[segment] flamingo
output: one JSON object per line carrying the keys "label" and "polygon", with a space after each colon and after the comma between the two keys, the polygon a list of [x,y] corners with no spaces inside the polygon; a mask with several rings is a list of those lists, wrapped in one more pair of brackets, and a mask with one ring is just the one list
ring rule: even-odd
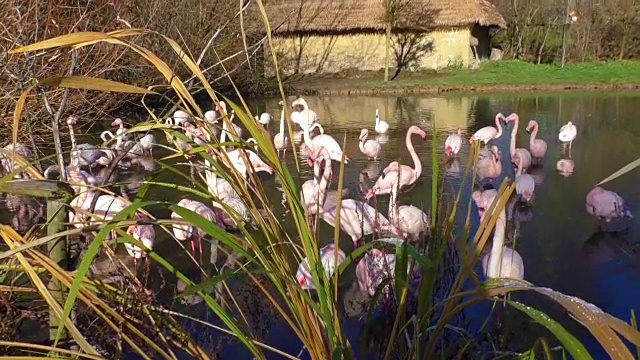
{"label": "flamingo", "polygon": [[[361,292],[365,293],[372,297],[375,295],[377,288],[381,285],[383,281],[390,278],[394,278],[395,274],[396,258],[395,254],[386,254],[378,249],[374,248],[367,252],[358,263],[356,267],[356,275],[358,286]],[[389,296],[390,288],[388,284],[383,290],[386,300]],[[409,272],[409,268],[407,268],[407,273]]]}
{"label": "flamingo", "polygon": [[522,163],[518,165],[517,171],[515,177],[516,193],[523,199],[527,202],[529,202],[532,200],[535,188],[535,180],[532,175],[523,173]]}
{"label": "flamingo", "polygon": [[260,124],[266,127],[268,127],[268,126],[272,120],[272,117],[270,113],[264,112],[258,117],[256,114],[255,118]]}
{"label": "flamingo", "polygon": [[376,109],[376,113],[375,120],[376,118],[375,125],[375,131],[380,134],[383,134],[387,132],[389,128],[389,124],[385,121],[380,119],[380,116],[379,109]]}
{"label": "flamingo", "polygon": [[532,157],[539,161],[545,156],[547,149],[547,143],[543,140],[537,138],[539,127],[538,123],[534,120],[530,120],[527,126],[526,130],[530,135],[529,149]]}
{"label": "flamingo", "polygon": [[[293,139],[296,144],[298,144],[302,142],[304,138],[304,130],[300,130],[295,132],[294,133]],[[319,129],[320,133],[320,134],[324,134],[324,130],[322,126],[318,123],[313,123],[309,129],[309,133],[311,133],[315,128]]]}
{"label": "flamingo", "polygon": [[612,191],[596,186],[590,191],[586,197],[586,212],[600,220],[604,220],[607,224],[616,218],[633,218],[633,216],[629,210],[623,198],[618,194]]}
{"label": "flamingo", "polygon": [[511,134],[510,150],[511,158],[512,162],[516,167],[522,164],[523,169],[527,169],[531,166],[532,160],[531,155],[527,149],[521,148],[516,148],[516,139],[519,123],[519,117],[516,113],[512,113],[506,118],[506,122],[514,121],[514,125]]}
{"label": "flamingo", "polygon": [[484,142],[485,145],[493,139],[497,139],[502,135],[503,131],[501,124],[501,121],[504,121],[506,119],[502,113],[498,113],[495,117],[495,121],[496,127],[491,126],[487,126],[482,128],[478,130],[470,137],[469,142],[470,143],[477,140]]}
{"label": "flamingo", "polygon": [[495,225],[491,251],[483,256],[482,261],[483,272],[487,278],[510,278],[522,280],[524,277],[524,265],[522,257],[515,249],[509,248],[504,246],[506,219],[506,213],[504,207],[500,212],[499,216]]}
{"label": "flamingo", "polygon": [[[318,135],[311,139],[309,130],[308,126],[307,128],[303,127],[304,133],[304,143],[312,152],[318,148],[322,147],[326,148],[330,155],[332,160],[340,162],[342,161],[343,151],[340,146],[334,138],[326,134],[322,134]],[[350,159],[345,153],[345,164],[349,163]]]}
{"label": "flamingo", "polygon": [[410,205],[406,205],[398,206],[398,186],[394,186],[392,189],[389,202],[388,217],[391,223],[410,238],[418,239],[420,235],[429,231],[430,223],[429,216],[417,207]]}
{"label": "flamingo", "polygon": [[501,157],[501,153],[498,148],[498,147],[494,145],[488,150],[486,155],[482,156],[477,162],[476,167],[476,171],[478,175],[482,178],[495,178],[501,175],[502,171]]}
{"label": "flamingo", "polygon": [[[233,127],[235,132],[240,139],[243,133],[243,129],[239,126],[233,122],[235,115],[235,111],[227,112],[227,106],[224,101],[220,101],[218,106],[216,106],[216,110],[221,112],[222,116],[229,115],[228,121]],[[230,138],[234,141],[236,140],[234,135],[230,132],[226,126],[226,122],[223,121],[223,129],[222,131],[227,133]]]}
{"label": "flamingo", "polygon": [[[74,130],[74,126],[77,124],[78,118],[71,116],[67,119],[67,123],[72,149],[76,149],[75,155],[79,157],[79,165],[93,167],[100,165],[101,166],[108,166],[111,161],[116,155],[110,150],[104,151],[93,145],[85,143],[77,145]],[[111,155],[107,153],[111,151]]]}
{"label": "flamingo", "polygon": [[379,177],[373,187],[369,190],[365,196],[367,200],[376,195],[389,194],[393,186],[399,182],[400,188],[413,185],[420,177],[422,170],[421,162],[415,150],[411,140],[411,135],[416,134],[426,140],[426,132],[414,124],[408,130],[406,136],[406,146],[414,162],[414,169],[407,165],[401,165],[396,161],[388,165],[383,171],[383,175]]}
{"label": "flamingo", "polygon": [[376,160],[381,150],[381,145],[377,140],[368,138],[369,134],[369,129],[362,129],[359,138],[359,146],[360,150],[363,154],[369,158]]}
{"label": "flamingo", "polygon": [[562,142],[565,148],[568,141],[569,145],[569,149],[571,150],[572,141],[576,138],[577,134],[577,129],[575,125],[570,121],[567,124],[561,127],[558,135],[558,139]]}
{"label": "flamingo", "polygon": [[277,150],[279,156],[281,151],[283,152],[283,157],[285,157],[287,148],[289,145],[289,139],[285,132],[285,105],[284,101],[280,101],[279,103],[282,107],[280,122],[279,132],[275,135],[273,139],[274,145]]}
{"label": "flamingo", "polygon": [[116,131],[116,136],[119,137],[123,138],[121,139],[125,141],[130,139],[130,134],[126,132],[128,129],[124,126],[124,122],[121,118],[117,118],[112,122],[111,126],[117,126],[118,128]]}
{"label": "flamingo", "polygon": [[[305,181],[302,186],[301,193],[301,197],[305,206],[305,209],[308,214],[316,214],[325,201],[327,192],[326,190],[331,180],[332,174],[332,169],[328,152],[324,147],[320,147],[313,156],[314,161],[308,160],[313,166],[313,171],[314,175],[313,179]],[[324,168],[322,174],[320,168]]]}
{"label": "flamingo", "polygon": [[[127,233],[130,235],[136,240],[141,242],[148,250],[152,250],[155,239],[155,230],[153,225],[145,224],[146,225],[138,224],[127,227]],[[134,266],[137,267],[137,261],[142,258],[146,260],[147,258],[147,252],[136,245],[129,243],[125,243],[125,248],[127,252],[134,260]],[[136,213],[138,220],[143,218],[137,213]]]}
{"label": "flamingo", "polygon": [[181,110],[178,110],[174,112],[173,117],[173,125],[182,126],[185,122],[190,121],[191,116],[186,112]]}
{"label": "flamingo", "polygon": [[144,150],[149,152],[150,155],[152,155],[152,150],[153,148],[156,144],[156,140],[154,135],[150,133],[149,133],[140,138],[139,141],[138,141]]}
{"label": "flamingo", "polygon": [[291,120],[295,123],[299,124],[303,130],[308,129],[315,123],[318,121],[318,117],[315,111],[309,109],[308,102],[307,104],[306,100],[300,97],[293,102],[292,105],[293,108],[301,107],[302,110],[292,112],[291,116]]}
{"label": "flamingo", "polygon": [[[205,231],[191,224],[172,224],[173,235],[180,241],[190,240],[192,253],[195,258],[195,242],[197,241],[200,254],[200,260],[202,263],[202,240],[206,234]],[[222,228],[224,228],[224,224],[219,221],[214,211],[201,202],[185,198],[184,198],[176,204],[181,207],[189,210],[199,215],[209,222],[217,225]],[[178,213],[172,211],[171,219],[175,221],[179,221],[183,219]]]}
{"label": "flamingo", "polygon": [[474,201],[478,210],[478,213],[480,217],[480,222],[482,222],[486,213],[491,206],[494,200],[497,195],[497,190],[493,189],[490,189],[482,191],[477,190],[472,193],[472,198]]}
{"label": "flamingo", "polygon": [[453,156],[457,155],[461,147],[462,143],[462,132],[460,128],[459,128],[456,133],[449,135],[445,141],[445,153],[449,156]]}
{"label": "flamingo", "polygon": [[[332,243],[319,249],[320,260],[328,278],[330,278],[338,267],[346,258],[346,256],[344,252],[333,244]],[[305,257],[299,265],[296,275],[297,282],[304,290],[315,289],[316,285],[311,274],[311,272],[308,257]]]}

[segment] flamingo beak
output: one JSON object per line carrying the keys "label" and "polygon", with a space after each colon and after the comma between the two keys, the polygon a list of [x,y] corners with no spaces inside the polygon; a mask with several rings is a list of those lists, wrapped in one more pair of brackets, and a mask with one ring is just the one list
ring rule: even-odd
{"label": "flamingo beak", "polygon": [[345,160],[345,164],[348,164],[351,160],[348,156],[344,155]]}
{"label": "flamingo beak", "polygon": [[271,167],[264,163],[257,163],[259,164],[254,164],[254,168],[257,170],[259,169],[268,172],[269,174],[273,174],[273,170]]}
{"label": "flamingo beak", "polygon": [[308,157],[308,166],[311,166],[309,167],[313,166],[313,162],[314,162],[311,157]]}
{"label": "flamingo beak", "polygon": [[365,196],[365,199],[368,200],[374,196],[375,194],[374,190],[372,189],[370,189]]}
{"label": "flamingo beak", "polygon": [[307,284],[307,279],[303,276],[299,276],[297,279],[298,283],[303,289],[306,288]]}

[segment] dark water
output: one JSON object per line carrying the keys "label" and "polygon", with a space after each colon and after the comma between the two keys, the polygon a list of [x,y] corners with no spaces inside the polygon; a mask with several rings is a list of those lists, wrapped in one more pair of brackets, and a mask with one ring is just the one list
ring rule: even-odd
{"label": "dark water", "polygon": [[[405,135],[409,125],[418,124],[430,134],[425,142],[415,136],[412,141],[423,163],[423,173],[417,186],[409,193],[400,197],[400,202],[429,210],[431,195],[431,134],[436,131],[439,159],[444,160],[444,139],[450,133],[461,127],[467,137],[481,127],[493,124],[494,114],[518,112],[521,120],[518,142],[519,146],[528,148],[528,135],[523,131],[529,119],[536,119],[540,125],[538,137],[546,140],[549,147],[542,168],[533,174],[541,183],[537,184],[532,208],[520,217],[516,247],[524,259],[526,280],[591,302],[613,315],[627,321],[632,308],[640,309],[640,264],[636,250],[640,241],[638,225],[634,219],[629,232],[611,235],[599,232],[596,224],[585,211],[585,196],[592,186],[640,155],[640,124],[637,120],[640,106],[640,95],[624,93],[602,94],[582,94],[507,95],[493,96],[432,98],[422,97],[333,97],[307,98],[310,107],[318,113],[326,132],[342,143],[344,135],[347,139],[346,154],[355,161],[346,167],[345,186],[357,197],[359,172],[365,169],[372,174],[378,173],[391,161],[413,164],[405,146]],[[373,130],[376,107],[391,127],[378,162],[368,161],[358,150],[358,136],[362,127]],[[575,332],[588,346],[596,358],[606,356],[584,329],[571,320],[559,307],[540,297],[524,294],[515,298],[556,315],[567,329]],[[578,135],[572,146],[571,157],[575,165],[574,173],[569,176],[558,174],[555,163],[568,155],[562,155],[556,133],[569,120],[578,127]],[[511,349],[522,350],[528,348],[536,337],[550,335],[536,327],[523,338],[521,331],[532,327],[528,318],[511,311],[512,317],[505,320],[506,326],[515,335],[509,336]],[[200,276],[189,257],[177,250],[174,240],[158,230],[155,250],[171,259],[181,270],[194,277]],[[629,204],[636,217],[640,199],[637,190],[638,171],[634,171],[603,186],[619,193]],[[455,164],[446,171],[445,193],[454,194],[459,190],[470,147],[465,143],[459,155],[459,173],[455,172]],[[275,178],[261,174],[265,189],[269,189],[275,213],[287,219]],[[503,154],[503,176],[514,177],[509,157],[509,134],[496,141]],[[182,194],[163,189],[151,189],[150,199],[177,202]],[[301,347],[288,336],[279,336],[269,344],[282,345],[288,353],[296,354]],[[278,99],[257,105],[279,117]],[[322,225],[320,242],[332,240],[333,228]],[[164,172],[157,180],[184,183],[190,183]],[[346,253],[352,249],[351,239],[342,233],[341,246]],[[311,177],[311,170],[302,162],[300,176],[303,181]],[[468,202],[471,191],[467,180],[462,191],[462,203]],[[385,213],[388,196],[380,196],[381,211]],[[278,130],[278,121],[273,121],[269,128],[272,137]],[[160,209],[153,212],[159,217],[168,218],[169,211]],[[286,160],[295,173],[294,157],[289,154]],[[477,227],[478,219],[473,206],[473,229]],[[481,318],[483,309],[471,309]],[[358,325],[349,323],[356,335]],[[335,179],[331,189],[337,188]],[[334,173],[339,170],[334,162]]]}

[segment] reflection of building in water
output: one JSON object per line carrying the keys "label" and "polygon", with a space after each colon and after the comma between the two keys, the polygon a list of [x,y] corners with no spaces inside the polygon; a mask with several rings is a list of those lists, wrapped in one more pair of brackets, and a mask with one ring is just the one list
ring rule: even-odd
{"label": "reflection of building in water", "polygon": [[[473,110],[477,99],[473,97],[416,97],[362,96],[352,97],[340,96],[324,97],[304,97],[310,106],[318,115],[321,124],[329,128],[349,129],[359,133],[360,129],[365,128],[373,129],[375,122],[375,110],[380,109],[381,119],[387,121],[392,129],[405,129],[414,124],[420,124],[426,130],[431,130],[431,120],[434,118],[437,130],[453,130],[459,128],[465,130],[474,120]],[[279,105],[276,98],[272,103],[267,104],[267,109],[277,109]]]}

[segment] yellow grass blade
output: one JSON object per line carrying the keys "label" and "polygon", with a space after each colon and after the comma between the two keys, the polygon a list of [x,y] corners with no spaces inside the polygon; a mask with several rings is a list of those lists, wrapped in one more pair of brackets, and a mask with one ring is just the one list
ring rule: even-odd
{"label": "yellow grass blade", "polygon": [[633,170],[639,166],[640,166],[640,158],[639,158],[623,167],[608,177],[598,183],[596,186],[599,186],[605,183],[613,180]]}
{"label": "yellow grass blade", "polygon": [[109,92],[114,92],[138,94],[151,94],[160,95],[157,93],[147,89],[121,82],[105,79],[82,76],[65,76],[63,77],[59,77],[49,78],[39,82],[39,85],[44,86],[51,86],[67,88],[90,90]]}
{"label": "yellow grass blade", "polygon": [[[15,342],[9,341],[0,341],[0,346],[8,347],[13,348],[20,348],[31,349],[35,351],[39,350],[41,351],[54,352],[62,354],[72,355],[74,357],[81,359],[101,360],[105,358],[100,356],[90,355],[70,350],[64,349],[48,346],[30,343]],[[39,357],[27,356],[23,357],[9,356],[2,356],[0,359],[52,359],[49,357]]]}
{"label": "yellow grass blade", "polygon": [[[22,253],[17,253],[16,257],[33,284],[37,289],[49,306],[59,318],[62,318],[62,310],[61,306],[54,298],[47,287]],[[67,318],[62,320],[69,333],[84,352],[93,355],[99,355],[95,349],[91,346],[80,332],[70,320]],[[22,240],[21,236],[10,227],[5,225],[0,225],[0,236],[11,249],[15,247]]]}

